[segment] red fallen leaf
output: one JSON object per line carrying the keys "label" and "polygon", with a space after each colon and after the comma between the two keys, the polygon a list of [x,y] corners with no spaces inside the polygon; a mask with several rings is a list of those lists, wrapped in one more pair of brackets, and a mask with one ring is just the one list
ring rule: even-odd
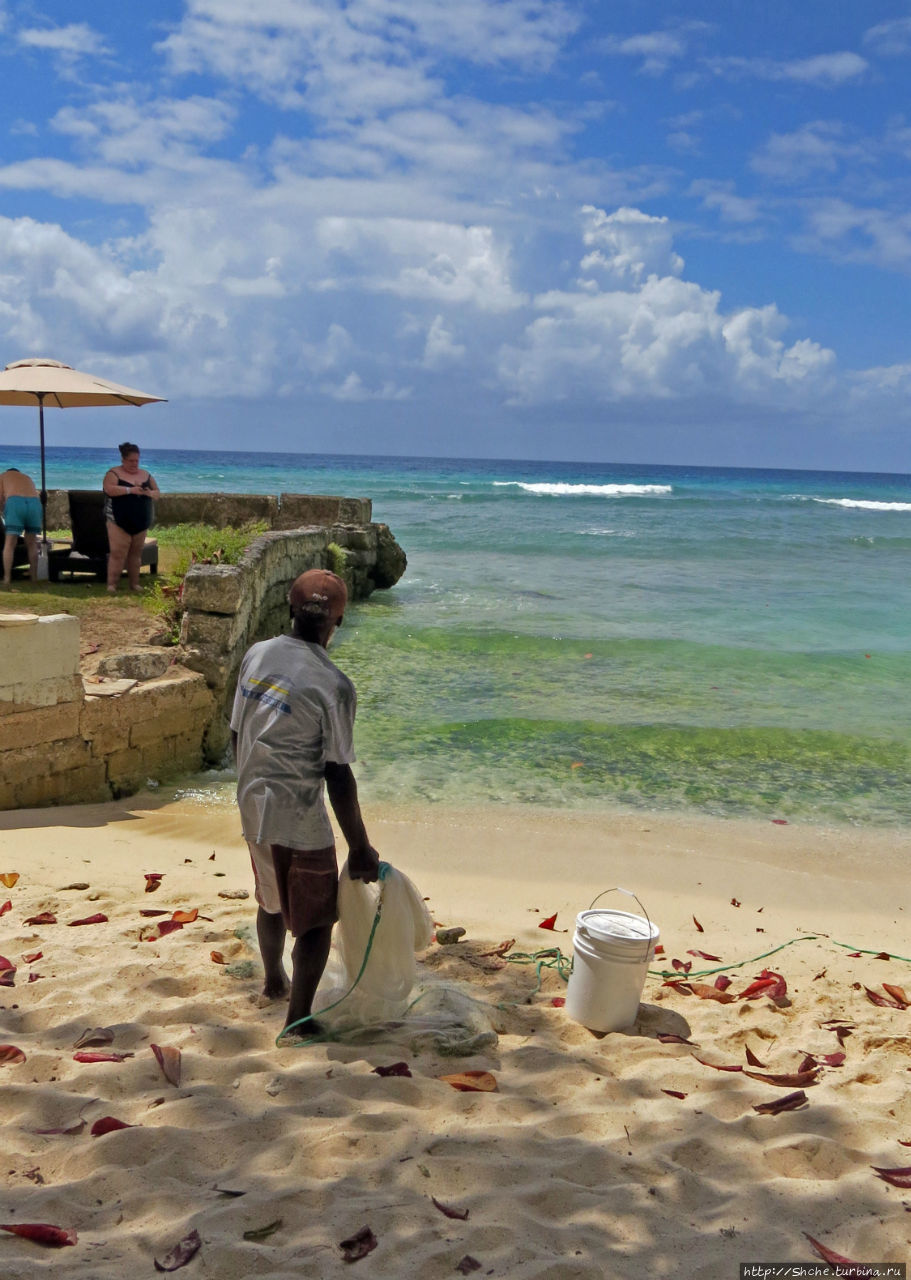
{"label": "red fallen leaf", "polygon": [[884,951],[879,952],[872,958],[882,960],[891,960],[892,956],[888,953]]}
{"label": "red fallen leaf", "polygon": [[904,1146],[911,1147],[911,1140],[898,1140],[899,1144]]}
{"label": "red fallen leaf", "polygon": [[843,1051],[819,1056],[819,1061],[824,1064],[830,1067],[839,1067],[843,1065],[846,1059],[846,1055]]}
{"label": "red fallen leaf", "polygon": [[722,957],[698,950],[688,949],[686,953],[708,961],[720,961]]}
{"label": "red fallen leaf", "polygon": [[555,930],[555,925],[558,913],[554,913],[554,914],[539,922],[538,927],[542,929]]}
{"label": "red fallen leaf", "polygon": [[28,983],[31,983],[35,981],[39,980],[44,976],[34,972],[30,972],[28,978]]}
{"label": "red fallen leaf", "polygon": [[173,1272],[187,1264],[201,1247],[202,1241],[197,1230],[193,1229],[172,1248],[163,1260],[153,1259],[156,1271],[163,1272]]}
{"label": "red fallen leaf", "polygon": [[866,1265],[836,1253],[816,1240],[806,1232],[804,1232],[805,1237],[810,1243],[819,1256],[829,1263],[835,1265],[858,1267],[862,1267]]}
{"label": "red fallen leaf", "polygon": [[771,819],[771,822],[776,825],[788,825],[788,820],[783,819],[779,818],[774,818],[776,819]]}
{"label": "red fallen leaf", "polygon": [[140,909],[139,913],[142,917],[149,918],[164,916],[168,915],[169,913],[167,909],[161,908],[163,909]]}
{"label": "red fallen leaf", "polygon": [[678,1099],[685,1099],[688,1095],[685,1093],[680,1091],[668,1089],[662,1089],[662,1092]]}
{"label": "red fallen leaf", "polygon": [[730,1065],[720,1065],[710,1063],[694,1055],[695,1059],[702,1064],[713,1069],[726,1072],[743,1072],[742,1066],[738,1064]]}
{"label": "red fallen leaf", "polygon": [[861,958],[864,953],[858,951],[848,953],[849,958]]}
{"label": "red fallen leaf", "polygon": [[222,953],[217,951],[212,951],[210,954],[210,958],[214,963],[222,965],[226,964],[226,959]]}
{"label": "red fallen leaf", "polygon": [[402,1061],[386,1066],[378,1066],[373,1069],[373,1072],[381,1077],[411,1077],[412,1073],[407,1063]]}
{"label": "red fallen leaf", "polygon": [[759,977],[753,982],[739,995],[739,999],[752,999],[764,996],[768,996],[773,999],[782,997],[786,994],[787,988],[786,983],[782,975],[774,971],[763,969]]}
{"label": "red fallen leaf", "polygon": [[812,980],[815,981],[819,980],[825,977],[827,973],[827,969],[824,969],[815,974]]}
{"label": "red fallen leaf", "polygon": [[16,966],[9,960],[0,955],[0,986],[7,986],[12,987],[15,985],[14,978],[16,971]]}
{"label": "red fallen leaf", "polygon": [[19,1224],[0,1224],[0,1229],[41,1244],[51,1247],[60,1247],[77,1244],[77,1231],[43,1223],[21,1223]]}
{"label": "red fallen leaf", "polygon": [[150,893],[156,891],[159,887],[164,873],[144,873],[144,877],[146,882],[145,887],[145,892]]}
{"label": "red fallen leaf", "polygon": [[741,905],[741,902],[735,898],[730,899],[730,904],[738,909]]}
{"label": "red fallen leaf", "polygon": [[495,1076],[489,1072],[481,1070],[467,1070],[463,1072],[440,1076],[438,1079],[449,1084],[458,1091],[471,1091],[488,1092],[497,1091],[497,1082]]}
{"label": "red fallen leaf", "polygon": [[721,974],[716,977],[714,985],[721,991],[726,991],[732,984],[732,980],[729,976]]}
{"label": "red fallen leaf", "polygon": [[911,1166],[892,1168],[886,1168],[871,1166],[879,1178],[901,1189],[911,1189]]}
{"label": "red fallen leaf", "polygon": [[671,963],[674,970],[688,974],[692,968],[692,961],[684,962],[676,958],[672,958]]}
{"label": "red fallen leaf", "polygon": [[654,953],[656,956],[665,954],[665,949],[664,945],[659,943],[655,947]]}
{"label": "red fallen leaf", "polygon": [[804,1091],[800,1090],[768,1102],[753,1105],[753,1109],[760,1114],[776,1114],[797,1109],[808,1103],[808,1099]]}
{"label": "red fallen leaf", "polygon": [[181,1054],[178,1048],[171,1046],[160,1046],[152,1043],[150,1047],[158,1062],[163,1075],[167,1081],[176,1087],[179,1087],[181,1066]]}
{"label": "red fallen leaf", "polygon": [[863,988],[869,1000],[876,1006],[897,1009],[902,1009],[908,1006],[897,1000],[885,998],[869,988],[865,986]]}
{"label": "red fallen leaf", "polygon": [[43,951],[37,951],[35,952],[23,953],[22,958],[24,962],[29,964],[34,963],[43,958]]}
{"label": "red fallen leaf", "polygon": [[893,984],[883,982],[882,985],[884,990],[904,1008],[908,1008],[911,1004],[903,988]]}
{"label": "red fallen leaf", "polygon": [[566,1001],[566,997],[555,997],[551,999],[551,1006],[557,1008],[561,1008],[565,1006]]}
{"label": "red fallen leaf", "polygon": [[119,1052],[115,1051],[105,1052],[80,1051],[73,1055],[73,1060],[82,1063],[122,1062],[129,1058],[135,1056],[133,1052]]}
{"label": "red fallen leaf", "polygon": [[8,873],[0,873],[0,881],[6,888],[12,888],[17,882],[20,877],[19,873],[13,872]]}
{"label": "red fallen leaf", "polygon": [[807,1053],[802,1060],[798,1068],[798,1072],[808,1071],[818,1066],[818,1060],[811,1054]]}
{"label": "red fallen leaf", "polygon": [[431,1201],[436,1208],[448,1218],[463,1221],[467,1220],[469,1216],[469,1209],[462,1210],[456,1209],[443,1203],[431,1196]]}
{"label": "red fallen leaf", "polygon": [[70,1136],[80,1133],[84,1128],[86,1124],[86,1120],[81,1116],[79,1120],[75,1125],[67,1127],[57,1127],[34,1130],[32,1132],[37,1135],[65,1135]]}
{"label": "red fallen leaf", "polygon": [[693,922],[698,932],[703,933],[704,929],[700,922],[693,915]]}
{"label": "red fallen leaf", "polygon": [[12,904],[11,900],[8,900],[0,906],[0,916],[1,916],[12,909]]}
{"label": "red fallen leaf", "polygon": [[158,925],[158,937],[162,937],[179,930],[183,929],[183,922],[171,918],[170,920],[160,921]]}
{"label": "red fallen leaf", "polygon": [[369,1226],[365,1225],[351,1237],[339,1243],[339,1247],[343,1252],[343,1260],[347,1262],[355,1262],[365,1257],[377,1247],[378,1242]]}
{"label": "red fallen leaf", "polygon": [[213,854],[209,856],[208,860],[212,861],[216,860],[216,855],[213,851]]}
{"label": "red fallen leaf", "polygon": [[44,912],[28,918],[24,922],[25,925],[34,926],[32,925],[56,924],[57,920],[56,916],[50,912]]}
{"label": "red fallen leaf", "polygon": [[763,1073],[744,1070],[744,1074],[752,1078],[777,1087],[800,1088],[817,1083],[817,1077],[819,1073],[818,1067],[811,1070],[794,1073]]}
{"label": "red fallen leaf", "polygon": [[15,1046],[11,1045],[0,1045],[0,1065],[9,1065],[18,1064],[26,1061],[26,1056],[22,1050]]}
{"label": "red fallen leaf", "polygon": [[189,910],[175,910],[171,916],[172,921],[182,925],[195,922],[199,913],[197,908]]}
{"label": "red fallen leaf", "polygon": [[102,913],[95,913],[94,915],[68,922],[70,928],[77,926],[108,922],[108,917]]}
{"label": "red fallen leaf", "polygon": [[663,982],[661,986],[674,988],[678,993],[689,996],[693,994],[692,986],[688,983],[682,980],[669,979]]}
{"label": "red fallen leaf", "polygon": [[138,1127],[122,1121],[112,1116],[106,1116],[95,1121],[91,1127],[90,1132],[92,1137],[102,1136],[114,1131],[134,1127]]}
{"label": "red fallen leaf", "polygon": [[692,1045],[692,1041],[676,1033],[659,1033],[655,1036],[661,1043],[676,1043]]}
{"label": "red fallen leaf", "polygon": [[760,1060],[747,1045],[745,1052],[747,1063],[752,1066],[761,1068],[765,1068],[767,1065]]}
{"label": "red fallen leaf", "polygon": [[724,1004],[735,1002],[736,997],[728,992],[715,986],[691,981],[690,985],[692,990],[695,995],[702,999],[709,999]]}

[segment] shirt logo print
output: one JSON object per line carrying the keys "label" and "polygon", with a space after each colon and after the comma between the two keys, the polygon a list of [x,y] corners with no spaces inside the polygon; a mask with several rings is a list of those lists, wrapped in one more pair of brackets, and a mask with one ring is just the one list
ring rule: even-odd
{"label": "shirt logo print", "polygon": [[290,695],[287,689],[269,679],[257,679],[252,677],[240,688],[245,699],[261,702],[263,705],[273,707],[286,714],[290,714],[291,706],[288,699]]}

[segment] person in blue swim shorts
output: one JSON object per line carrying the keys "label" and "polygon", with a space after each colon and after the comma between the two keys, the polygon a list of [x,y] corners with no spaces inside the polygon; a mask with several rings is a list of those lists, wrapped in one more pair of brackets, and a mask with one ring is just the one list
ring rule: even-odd
{"label": "person in blue swim shorts", "polygon": [[30,477],[15,468],[10,468],[0,475],[0,502],[5,530],[5,539],[3,549],[3,584],[9,586],[11,582],[14,555],[18,538],[23,537],[26,546],[31,580],[37,581],[38,542],[42,529],[42,508],[35,486]]}

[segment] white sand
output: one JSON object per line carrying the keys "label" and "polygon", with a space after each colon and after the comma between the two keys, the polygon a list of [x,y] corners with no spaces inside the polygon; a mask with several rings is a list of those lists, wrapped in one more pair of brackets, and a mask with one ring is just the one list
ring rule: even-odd
{"label": "white sand", "polygon": [[[863,992],[886,981],[911,991],[909,962],[858,957],[827,939],[800,941],[762,962],[753,958],[803,934],[820,933],[858,948],[911,956],[907,871],[911,834],[630,814],[566,816],[524,809],[459,813],[439,808],[366,814],[374,844],[430,897],[435,920],[468,929],[467,942],[428,953],[428,972],[471,982],[479,998],[515,1006],[496,1013],[500,1045],[487,1055],[454,1061],[389,1043],[275,1049],[282,1009],[256,1007],[257,980],[232,977],[209,956],[259,960],[233,930],[254,923],[254,902],[219,899],[218,891],[253,887],[233,811],[140,796],[117,804],[0,815],[0,872],[20,872],[17,884],[1,891],[0,952],[18,967],[15,988],[0,988],[0,1040],[25,1052],[26,1062],[0,1066],[4,1097],[1,1222],[46,1222],[78,1231],[78,1244],[55,1251],[0,1232],[0,1277],[27,1280],[54,1270],[77,1280],[113,1280],[154,1274],[153,1261],[194,1228],[203,1245],[181,1275],[219,1280],[347,1274],[338,1243],[368,1224],[379,1243],[355,1274],[421,1280],[449,1276],[467,1254],[482,1264],[477,1274],[510,1277],[733,1277],[741,1261],[811,1261],[805,1231],[847,1258],[904,1262],[911,1251],[911,1194],[879,1181],[870,1167],[911,1165],[911,1011],[876,1007]],[[786,977],[790,1003],[779,1008],[766,998],[721,1004],[647,982],[640,1019],[632,1031],[596,1037],[551,1003],[566,987],[551,971],[536,994],[533,967],[478,958],[478,952],[511,937],[524,952],[555,945],[571,955],[573,919],[600,891],[619,884],[636,891],[660,929],[667,956],[713,968],[686,952],[696,948],[746,966],[730,970],[736,994],[767,965]],[[850,1019],[844,1066],[824,1068],[801,1110],[761,1116],[752,1107],[793,1091],[698,1063],[744,1064],[747,1045],[771,1072],[794,1073],[805,1054],[836,1053],[840,1042],[821,1022]],[[208,917],[155,942],[139,941],[142,908],[193,909]],[[75,1063],[73,1044],[86,1027],[113,1028],[113,1049],[135,1054],[120,1063]],[[459,1093],[435,1077],[463,1068],[488,1069],[498,1078],[497,1093]],[[181,1086],[165,1082],[149,1044],[181,1049]],[[137,1127],[92,1138],[88,1126],[108,1114]],[[407,1058],[414,1077],[380,1079],[372,1068]],[[79,1134],[36,1135],[35,1129],[73,1125],[82,1115],[88,1123]],[[282,1221],[264,1241],[244,1241],[243,1232]],[[70,929],[66,922],[97,912],[109,922]],[[433,1206],[431,1196],[470,1215],[453,1221]],[[657,1032],[679,1032],[699,1046],[660,1042]],[[144,893],[144,872],[164,873],[158,892]],[[25,926],[25,917],[55,912],[56,925]],[[556,911],[558,933],[542,931],[536,923]]]}

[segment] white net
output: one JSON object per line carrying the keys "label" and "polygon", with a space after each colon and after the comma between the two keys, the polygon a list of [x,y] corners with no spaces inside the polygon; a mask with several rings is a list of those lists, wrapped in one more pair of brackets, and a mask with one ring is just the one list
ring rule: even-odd
{"label": "white net", "polygon": [[412,1050],[431,1049],[448,1056],[478,1053],[497,1044],[490,1008],[460,985],[432,979],[417,965],[416,954],[432,944],[434,925],[426,904],[410,878],[382,862],[380,882],[371,885],[351,880],[346,862],[339,879],[339,918],[330,958],[314,1002],[314,1014],[333,1040],[405,1042]]}

